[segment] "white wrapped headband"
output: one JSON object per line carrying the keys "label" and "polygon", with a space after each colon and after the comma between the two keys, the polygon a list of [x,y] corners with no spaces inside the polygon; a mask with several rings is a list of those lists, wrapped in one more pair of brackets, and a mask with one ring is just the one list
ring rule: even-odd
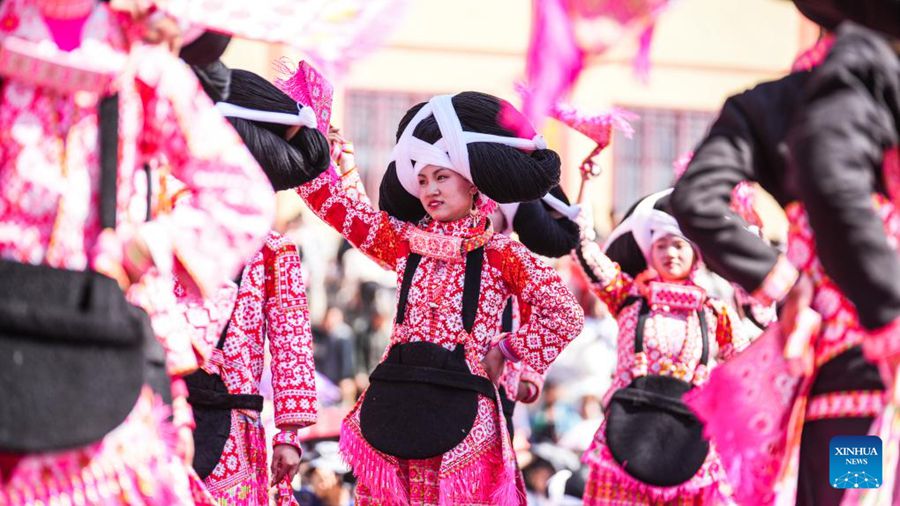
{"label": "white wrapped headband", "polygon": [[670,194],[673,189],[669,188],[646,197],[636,206],[632,214],[614,229],[602,247],[605,252],[614,240],[631,231],[635,241],[645,258],[649,261],[650,248],[654,239],[661,237],[660,233],[683,236],[674,217],[662,211],[654,209],[655,203],[660,199]]}
{"label": "white wrapped headband", "polygon": [[[580,206],[573,204],[568,204],[549,193],[540,199],[552,209],[558,212],[567,218],[574,221],[580,211]],[[520,205],[519,201],[512,203],[499,204],[499,208],[506,222],[504,230],[498,230],[498,232],[509,235],[512,231],[512,225]]]}
{"label": "white wrapped headband", "polygon": [[215,106],[224,116],[262,122],[294,126],[303,126],[314,129],[317,128],[317,119],[315,113],[311,107],[305,107],[298,103],[298,114],[293,114],[259,110],[247,108],[226,102],[217,102]]}
{"label": "white wrapped headband", "polygon": [[[467,145],[476,142],[486,142],[502,144],[523,150],[546,149],[546,143],[540,134],[529,139],[463,131],[461,124],[452,103],[452,95],[439,95],[434,97],[420,109],[405,128],[391,154],[391,161],[395,162],[398,179],[406,191],[412,195],[418,196],[419,192],[417,177],[422,168],[428,165],[432,165],[449,168],[460,174],[469,181],[473,181],[469,161]],[[413,132],[420,122],[430,115],[434,116],[442,136],[436,143],[430,144],[413,136]]]}

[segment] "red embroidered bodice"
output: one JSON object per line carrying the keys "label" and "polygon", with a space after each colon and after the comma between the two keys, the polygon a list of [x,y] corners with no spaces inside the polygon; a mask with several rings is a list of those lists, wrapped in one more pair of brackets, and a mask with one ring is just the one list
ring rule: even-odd
{"label": "red embroidered bodice", "polygon": [[[391,343],[427,341],[451,348],[458,343],[465,343],[469,368],[476,373],[482,371],[481,360],[494,340],[502,311],[508,297],[515,295],[532,308],[530,321],[509,335],[509,345],[524,362],[539,372],[544,372],[566,344],[578,334],[583,324],[583,312],[554,269],[542,262],[522,245],[498,234],[492,234],[486,242],[478,310],[471,336],[464,332],[461,311],[465,263],[461,254],[456,260],[445,260],[448,241],[435,241],[431,244],[415,231],[416,227],[374,210],[367,203],[353,199],[323,176],[299,188],[299,193],[313,210],[364,253],[396,271],[401,281],[411,247],[411,239],[423,253],[409,291],[404,324],[394,326]],[[487,218],[475,216],[448,223],[429,221],[420,230],[462,245],[484,233]]]}
{"label": "red embroidered bodice", "polygon": [[[669,375],[700,385],[706,380],[708,369],[714,365],[715,359],[724,360],[750,343],[733,333],[728,311],[723,303],[706,297],[705,292],[689,280],[683,285],[673,285],[656,281],[649,282],[650,312],[644,327],[644,359],[635,356],[634,348],[637,318],[641,303],[637,301],[622,306],[630,296],[640,296],[639,287],[631,276],[622,272],[618,264],[608,258],[593,241],[586,241],[582,246],[582,254],[590,267],[592,276],[598,282],[591,282],[592,292],[615,313],[619,326],[616,373],[609,393],[626,386],[637,376],[647,373]],[[710,361],[706,372],[698,368],[702,350],[702,339],[697,309],[705,315],[709,335]]]}

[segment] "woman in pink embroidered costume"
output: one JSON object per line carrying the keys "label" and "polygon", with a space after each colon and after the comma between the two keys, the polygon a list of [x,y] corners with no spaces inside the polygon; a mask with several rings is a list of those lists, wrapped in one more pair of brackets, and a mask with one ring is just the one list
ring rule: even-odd
{"label": "woman in pink embroidered costume", "polygon": [[[217,464],[205,479],[205,483],[220,505],[250,506],[267,504],[270,483],[278,486],[278,505],[295,504],[290,483],[300,465],[300,446],[297,430],[316,422],[317,413],[311,331],[299,254],[295,245],[274,231],[269,233],[266,243],[245,268],[240,281],[237,301],[222,344],[213,353],[204,370],[221,376],[231,396],[259,396],[266,340],[270,349],[276,426],[279,431],[273,438],[272,479],[267,472],[266,441],[258,410],[226,405],[231,411],[231,431]],[[310,107],[298,103],[260,76],[244,70],[231,70],[230,75],[230,92],[226,101],[217,103],[217,107],[229,119],[278,191],[294,188],[316,177],[329,166],[329,145],[317,126],[316,118]]]}
{"label": "woman in pink embroidered costume", "polygon": [[[341,449],[358,478],[357,499],[359,504],[431,504],[454,505],[522,504],[524,499],[517,494],[515,461],[489,372],[496,379],[503,359],[524,362],[541,373],[582,327],[582,312],[556,273],[520,245],[494,233],[485,213],[475,205],[488,197],[505,202],[539,199],[559,179],[559,159],[510,104],[484,93],[467,92],[454,96],[438,96],[411,109],[400,122],[397,146],[381,187],[381,213],[347,195],[333,179],[322,176],[298,189],[310,207],[363,252],[396,271],[401,284],[397,317],[390,348],[371,378],[371,385],[342,425]],[[492,348],[501,310],[509,296],[517,296],[533,308],[528,324],[500,338],[498,347]]]}
{"label": "woman in pink embroidered costume", "polygon": [[[183,272],[195,292],[209,295],[258,248],[274,210],[270,185],[235,133],[215,111],[188,69],[165,50],[129,40],[131,19],[118,17],[107,5],[94,0],[44,1],[6,0],[0,7],[2,53],[0,71],[3,75],[0,140],[0,257],[6,260],[77,270],[94,269],[116,277],[132,302],[147,301],[135,295],[164,280],[171,282],[171,270]],[[193,504],[188,466],[174,454],[172,425],[154,394],[146,387],[126,420],[100,440],[83,447],[54,453],[0,456],[0,504],[46,503],[159,504]],[[99,199],[98,99],[113,92],[118,95],[118,161],[116,228],[101,232],[96,203]],[[184,205],[163,220],[146,222],[148,190],[142,167],[148,160],[165,158],[192,195]],[[184,337],[161,334],[153,307],[145,306],[157,335],[169,339],[166,348],[194,348]],[[176,408],[184,403],[184,393],[173,387]]]}
{"label": "woman in pink embroidered costume", "polygon": [[[591,468],[583,502],[587,505],[682,504],[723,504],[729,502],[725,478],[713,446],[695,460],[696,471],[679,483],[667,482],[666,477],[653,484],[643,481],[637,475],[650,479],[648,471],[632,467],[634,462],[625,461],[613,451],[612,438],[617,438],[611,412],[613,401],[637,380],[659,376],[672,377],[693,385],[702,385],[715,362],[708,357],[724,360],[747,344],[733,341],[731,323],[724,304],[709,298],[703,289],[693,283],[692,278],[700,260],[691,243],[684,238],[673,218],[664,211],[670,189],[645,198],[634,207],[609,238],[605,254],[593,240],[591,226],[585,226],[581,244],[575,251],[575,257],[590,281],[594,292],[610,309],[619,323],[618,358],[613,383],[604,401],[607,417],[583,459]],[[665,460],[665,443],[643,450],[651,452],[654,459]],[[634,435],[651,442],[656,439],[652,433]],[[688,459],[684,454],[677,459]]]}

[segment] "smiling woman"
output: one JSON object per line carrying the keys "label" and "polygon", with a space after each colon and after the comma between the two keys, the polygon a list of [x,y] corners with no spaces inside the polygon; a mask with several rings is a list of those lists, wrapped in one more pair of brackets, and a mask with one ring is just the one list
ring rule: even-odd
{"label": "smiling woman", "polygon": [[[399,286],[397,318],[387,354],[370,377],[371,386],[341,426],[341,451],[358,478],[357,504],[519,505],[525,502],[516,489],[517,470],[494,382],[503,360],[522,361],[541,374],[584,324],[582,311],[555,271],[522,246],[493,231],[490,221],[476,203],[484,197],[504,202],[540,199],[558,181],[560,160],[510,104],[489,95],[469,91],[452,97],[442,95],[412,108],[401,121],[393,157],[381,185],[381,212],[345,193],[339,183],[322,176],[298,189],[310,207],[360,250],[396,272]],[[503,335],[495,348],[503,305],[513,295],[533,308],[528,323]]]}
{"label": "smiling woman", "polygon": [[[591,468],[583,502],[589,506],[673,503],[699,505],[728,503],[726,482],[715,447],[702,437],[702,426],[680,401],[682,393],[705,383],[716,360],[725,360],[748,344],[733,334],[731,321],[723,303],[709,298],[704,289],[693,282],[700,258],[667,211],[670,189],[641,199],[612,233],[603,251],[590,237],[591,227],[585,224],[581,242],[573,253],[597,296],[616,317],[619,327],[616,373],[611,387],[604,400],[606,419],[583,459]],[[646,399],[636,405],[633,399]]]}

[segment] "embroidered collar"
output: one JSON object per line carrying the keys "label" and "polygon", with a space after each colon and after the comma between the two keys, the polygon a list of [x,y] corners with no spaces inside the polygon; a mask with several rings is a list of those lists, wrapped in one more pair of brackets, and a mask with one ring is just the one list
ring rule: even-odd
{"label": "embroidered collar", "polygon": [[423,228],[413,227],[410,232],[408,237],[410,248],[412,252],[442,260],[455,262],[464,261],[468,253],[486,244],[494,233],[493,228],[489,220],[480,214],[452,222],[446,222],[428,221]]}
{"label": "embroidered collar", "polygon": [[679,310],[682,311],[694,311],[702,307],[706,299],[706,292],[701,288],[689,282],[683,284],[669,283],[661,281],[650,281],[647,286],[647,296],[648,302],[653,309],[657,308],[667,311]]}

